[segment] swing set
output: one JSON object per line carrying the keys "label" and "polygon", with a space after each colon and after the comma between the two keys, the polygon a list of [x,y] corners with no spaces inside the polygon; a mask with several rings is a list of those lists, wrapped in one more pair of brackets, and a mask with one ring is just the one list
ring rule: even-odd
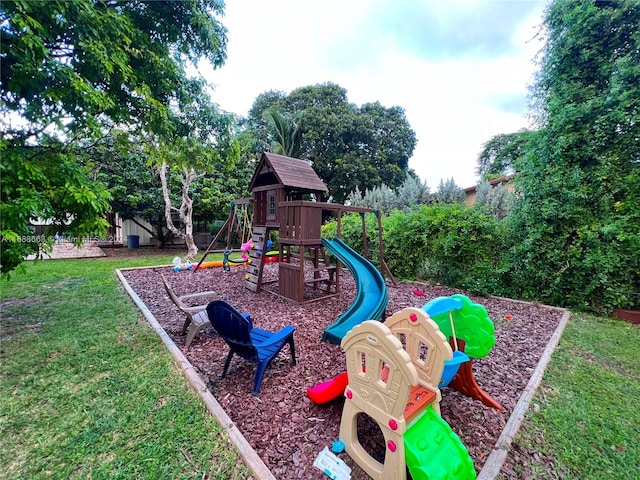
{"label": "swing set", "polygon": [[[227,270],[234,265],[247,265],[251,262],[245,258],[239,259],[230,259],[229,255],[234,252],[241,251],[240,248],[233,249],[234,242],[239,241],[240,247],[250,241],[252,236],[252,214],[249,212],[251,208],[253,199],[251,198],[234,199],[230,204],[230,212],[228,218],[208,246],[199,262],[193,270],[196,271],[203,268],[218,267],[222,267]],[[205,262],[206,257],[212,253],[223,253],[223,261]],[[226,235],[226,247],[222,250],[214,248],[217,243],[224,240],[224,235]]]}

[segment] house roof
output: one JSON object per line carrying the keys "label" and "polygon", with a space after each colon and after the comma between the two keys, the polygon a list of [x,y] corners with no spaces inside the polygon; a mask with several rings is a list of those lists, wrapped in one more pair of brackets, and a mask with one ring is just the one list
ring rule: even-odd
{"label": "house roof", "polygon": [[[510,175],[505,175],[490,181],[489,182],[490,186],[494,187],[495,186],[502,183],[506,183],[508,182],[516,176],[516,174],[508,174]],[[477,190],[478,186],[479,185],[473,185],[475,186],[468,187],[463,190],[468,194],[473,193]]]}
{"label": "house roof", "polygon": [[268,152],[263,153],[249,185],[249,191],[253,191],[265,186],[279,185],[285,187],[312,192],[317,192],[328,193],[327,187],[312,168],[307,161]]}

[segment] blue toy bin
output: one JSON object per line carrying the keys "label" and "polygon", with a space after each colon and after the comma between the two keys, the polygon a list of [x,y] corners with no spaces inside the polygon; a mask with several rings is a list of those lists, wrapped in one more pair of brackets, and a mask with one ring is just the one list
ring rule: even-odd
{"label": "blue toy bin", "polygon": [[138,249],[139,247],[139,239],[140,239],[139,235],[128,235],[127,239],[128,243],[128,249]]}

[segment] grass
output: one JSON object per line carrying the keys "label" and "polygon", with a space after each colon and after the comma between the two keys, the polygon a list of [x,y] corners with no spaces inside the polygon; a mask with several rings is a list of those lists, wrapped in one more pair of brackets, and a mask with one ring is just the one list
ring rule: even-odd
{"label": "grass", "polygon": [[[155,333],[149,327],[118,284],[114,274],[115,268],[171,263],[172,255],[164,257],[54,261],[41,262],[28,268],[28,275],[16,275],[1,284],[2,341],[0,355],[0,479],[72,478],[175,479],[186,478],[247,478],[251,476],[226,436],[181,375],[174,362]],[[640,328],[624,322],[574,313],[545,375],[516,442],[547,460],[542,462],[534,458],[519,471],[522,478],[615,479],[638,478],[640,463],[640,364],[637,355],[640,338]]]}
{"label": "grass", "polygon": [[525,467],[529,470],[527,478],[538,479],[562,478],[567,479],[640,479],[640,411],[638,407],[640,396],[640,362],[638,358],[638,347],[640,343],[640,327],[622,321],[573,313],[571,319],[545,373],[541,386],[534,399],[534,408],[528,411],[518,442],[526,448],[546,458],[549,462],[533,462]]}
{"label": "grass", "polygon": [[196,393],[191,390],[167,350],[123,291],[114,274],[116,268],[154,264],[171,264],[170,256],[140,259],[108,259],[48,261],[29,266],[27,275],[16,275],[1,285],[2,319],[0,360],[0,479],[68,478],[123,479],[251,478],[251,474],[221,428],[206,410]]}

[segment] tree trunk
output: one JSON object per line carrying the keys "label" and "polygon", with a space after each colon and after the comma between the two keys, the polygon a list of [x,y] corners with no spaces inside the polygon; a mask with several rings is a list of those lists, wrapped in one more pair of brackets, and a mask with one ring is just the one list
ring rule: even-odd
{"label": "tree trunk", "polygon": [[[179,210],[172,206],[171,200],[169,194],[168,184],[166,176],[167,166],[166,160],[163,159],[160,170],[160,177],[162,185],[163,196],[165,203],[165,214],[168,229],[175,235],[184,240],[188,251],[183,261],[193,261],[198,253],[198,249],[194,240],[193,233],[193,222],[192,218],[193,210],[193,201],[189,195],[189,187],[197,175],[192,167],[183,167],[183,176],[181,176],[182,190],[182,201]],[[178,211],[180,221],[184,226],[184,232],[177,228],[173,222],[172,215],[172,211]]]}
{"label": "tree trunk", "polygon": [[157,240],[156,249],[164,249],[166,245],[167,240],[167,236],[165,234],[163,226],[164,222],[162,216],[158,213],[156,217],[155,230],[155,235],[154,235]]}

